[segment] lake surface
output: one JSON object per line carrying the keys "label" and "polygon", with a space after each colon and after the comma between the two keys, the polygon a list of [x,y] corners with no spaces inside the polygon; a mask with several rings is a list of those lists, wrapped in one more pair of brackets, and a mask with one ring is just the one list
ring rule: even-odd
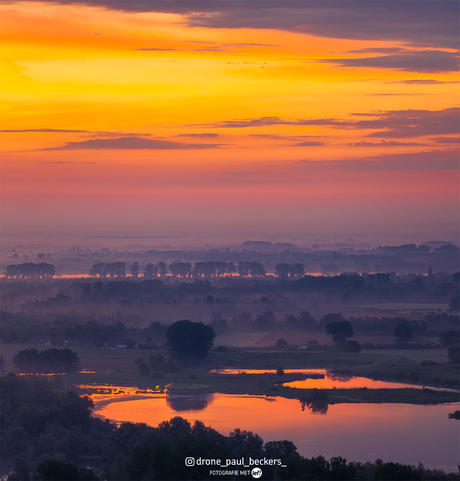
{"label": "lake surface", "polygon": [[304,411],[299,401],[277,397],[220,394],[176,395],[156,389],[141,392],[135,388],[112,388],[105,386],[105,392],[93,395],[96,407],[95,414],[116,421],[144,422],[152,426],[176,416],[184,417],[192,423],[198,420],[226,435],[236,428],[251,431],[260,435],[265,442],[285,439],[293,441],[301,455],[308,457],[322,455],[326,457],[341,456],[351,461],[374,461],[378,458],[390,461],[416,465],[421,462],[430,469],[437,468],[450,472],[457,471],[460,443],[459,422],[448,418],[448,413],[460,408],[458,404],[420,405],[398,404],[343,404],[329,405],[326,414],[314,414],[306,407]]}
{"label": "lake surface", "polygon": [[[363,388],[374,389],[396,389],[411,388],[422,389],[423,386],[400,383],[374,380],[368,378],[335,374],[326,369],[285,369],[284,374],[297,373],[312,376],[304,380],[295,381],[283,383],[284,386],[302,389],[311,389],[315,388],[320,389],[331,389],[335,388],[340,389]],[[211,371],[210,373],[233,375],[245,375],[271,373],[276,375],[276,370],[261,370],[239,369],[221,369]],[[277,376],[277,380],[282,382],[283,376]]]}

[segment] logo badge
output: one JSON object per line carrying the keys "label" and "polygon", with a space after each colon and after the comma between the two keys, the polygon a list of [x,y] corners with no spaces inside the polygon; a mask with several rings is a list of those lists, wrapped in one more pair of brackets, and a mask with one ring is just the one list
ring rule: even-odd
{"label": "logo badge", "polygon": [[258,467],[256,467],[252,469],[251,474],[254,478],[260,478],[262,475],[262,470]]}

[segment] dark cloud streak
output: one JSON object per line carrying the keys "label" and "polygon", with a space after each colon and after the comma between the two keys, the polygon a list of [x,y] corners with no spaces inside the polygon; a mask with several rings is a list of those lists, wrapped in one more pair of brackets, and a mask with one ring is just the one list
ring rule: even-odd
{"label": "dark cloud streak", "polygon": [[180,134],[175,137],[182,137],[201,138],[216,138],[220,135],[216,133],[192,133],[188,134]]}
{"label": "dark cloud streak", "polygon": [[375,57],[357,58],[327,59],[319,60],[323,63],[333,64],[342,67],[382,68],[386,68],[400,71],[415,72],[427,72],[431,73],[440,72],[453,72],[459,70],[459,64],[458,55],[454,53],[437,50],[426,50],[424,51],[407,51],[403,53]]}
{"label": "dark cloud streak", "polygon": [[69,129],[60,129],[44,128],[39,129],[1,129],[0,133],[79,133],[96,135],[111,136],[115,135],[122,136],[129,136],[146,135],[150,134],[128,133],[120,132],[98,131],[83,130]]}
{"label": "dark cloud streak", "polygon": [[263,127],[278,125],[303,126],[325,126],[335,128],[362,130],[377,130],[367,135],[367,137],[394,138],[402,138],[418,136],[459,134],[459,124],[460,108],[448,108],[439,111],[417,110],[383,111],[368,113],[353,113],[352,116],[359,119],[345,120],[327,118],[323,119],[284,119],[274,116],[249,119],[239,119],[223,121],[212,124],[206,124],[205,127],[218,128],[240,128]]}
{"label": "dark cloud streak", "polygon": [[408,142],[388,141],[383,140],[380,142],[365,142],[367,141],[350,143],[344,144],[346,145],[356,147],[379,147],[412,146],[418,146],[425,145],[420,143],[412,142]]}
{"label": "dark cloud streak", "polygon": [[89,149],[93,150],[106,149],[137,149],[160,150],[178,150],[201,149],[210,149],[220,147],[216,144],[183,144],[178,142],[174,142],[155,139],[146,139],[138,137],[120,137],[122,138],[110,139],[94,139],[78,142],[67,142],[64,146],[42,149],[40,150],[78,150]]}
{"label": "dark cloud streak", "polygon": [[449,84],[458,83],[458,81],[444,81],[433,79],[412,79],[408,80],[404,80],[390,81],[385,83],[390,84],[396,83],[399,84],[420,85],[436,85]]}
{"label": "dark cloud streak", "polygon": [[365,159],[358,159],[334,161],[320,161],[300,160],[299,165],[302,169],[306,168],[317,169],[329,169],[349,171],[372,171],[376,172],[391,171],[438,171],[442,170],[459,171],[459,165],[458,158],[459,152],[456,148],[451,150],[438,150],[426,152],[395,154],[386,154]]}
{"label": "dark cloud streak", "polygon": [[457,48],[459,44],[458,34],[459,10],[457,0],[405,0],[391,1],[327,0],[184,0],[54,0],[55,4],[84,4],[131,12],[157,12],[183,15],[191,26],[214,28],[256,28],[286,30],[305,33],[323,37],[364,40],[375,40],[398,41],[418,46],[441,48]]}

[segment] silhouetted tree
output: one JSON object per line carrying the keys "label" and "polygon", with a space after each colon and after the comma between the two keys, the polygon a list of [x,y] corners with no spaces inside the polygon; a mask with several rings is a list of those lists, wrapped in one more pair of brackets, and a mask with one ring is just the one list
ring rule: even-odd
{"label": "silhouetted tree", "polygon": [[374,472],[372,479],[376,481],[414,481],[422,479],[419,473],[411,466],[403,465],[399,463],[389,462],[385,463],[381,460],[377,459],[375,463],[375,467]]}
{"label": "silhouetted tree", "polygon": [[237,270],[237,269],[233,262],[229,262],[227,265],[227,273],[231,275],[232,274],[238,271]]}
{"label": "silhouetted tree", "polygon": [[299,453],[297,452],[297,448],[292,441],[284,440],[282,441],[273,441],[265,443],[264,448],[267,457],[274,459],[283,459],[293,457],[299,457]]}
{"label": "silhouetted tree", "polygon": [[8,265],[5,272],[5,278],[26,279],[43,279],[50,278],[54,277],[55,273],[55,269],[54,265],[46,263],[40,263],[36,265],[33,263],[23,263],[25,264],[13,265]]}
{"label": "silhouetted tree", "polygon": [[171,324],[167,329],[165,335],[171,355],[178,360],[182,362],[196,362],[206,359],[209,350],[212,346],[215,338],[215,334],[211,326],[207,326],[200,322],[194,322],[187,320],[182,320]]}
{"label": "silhouetted tree", "polygon": [[133,278],[138,278],[139,276],[139,263],[135,261],[131,267],[131,274]]}
{"label": "silhouetted tree", "polygon": [[345,342],[347,338],[353,337],[353,327],[349,321],[336,321],[331,323],[326,326],[326,334],[332,336],[333,342],[337,344]]}
{"label": "silhouetted tree", "polygon": [[460,356],[459,352],[460,350],[458,346],[451,346],[453,347],[449,347],[447,357],[449,360],[449,362],[457,364],[460,362]]}
{"label": "silhouetted tree", "polygon": [[258,262],[251,262],[249,268],[251,277],[263,277],[267,274],[262,264]]}
{"label": "silhouetted tree", "polygon": [[139,374],[142,376],[148,376],[150,373],[150,368],[149,366],[143,358],[140,357],[135,360],[135,364],[137,365]]}
{"label": "silhouetted tree", "polygon": [[290,265],[286,263],[278,263],[275,267],[275,275],[281,277],[286,277],[289,275],[290,269]]}
{"label": "silhouetted tree", "polygon": [[353,353],[357,353],[361,352],[361,349],[358,342],[354,340],[347,340],[341,344],[341,350],[345,352]]}
{"label": "silhouetted tree", "polygon": [[[166,265],[164,262],[160,262],[157,264],[158,270],[159,268],[159,273],[160,277],[165,277],[167,273]],[[155,275],[156,277],[156,274]]]}
{"label": "silhouetted tree", "polygon": [[205,276],[206,271],[205,266],[206,263],[204,262],[195,262],[193,271],[192,272],[192,276],[196,278],[200,278]]}
{"label": "silhouetted tree", "polygon": [[[154,264],[153,264],[149,262],[145,267],[144,272],[144,278],[149,278],[153,277],[154,273]],[[155,276],[156,278],[156,274],[155,272]]]}
{"label": "silhouetted tree", "polygon": [[103,276],[103,271],[106,264],[104,263],[95,263],[91,268],[89,272],[89,275],[92,277],[98,277],[102,278]]}
{"label": "silhouetted tree", "polygon": [[18,351],[13,357],[14,366],[21,372],[34,373],[69,373],[74,372],[79,369],[80,362],[77,354],[69,349],[59,349],[53,348],[40,352],[34,348]]}
{"label": "silhouetted tree", "polygon": [[275,344],[275,347],[279,349],[284,349],[288,344],[286,340],[284,339],[278,339]]}
{"label": "silhouetted tree", "polygon": [[460,296],[455,296],[451,298],[449,300],[449,311],[460,311]]}
{"label": "silhouetted tree", "polygon": [[305,274],[305,270],[303,264],[299,263],[294,263],[296,264],[291,265],[289,269],[289,275],[294,278],[303,277]]}
{"label": "silhouetted tree", "polygon": [[315,388],[308,393],[303,394],[300,400],[302,411],[304,411],[306,406],[312,413],[326,414],[328,410],[328,393],[326,389],[317,389]]}
{"label": "silhouetted tree", "polygon": [[393,334],[395,337],[398,344],[406,344],[415,337],[413,332],[413,328],[407,323],[401,323],[397,325],[396,325],[394,329]]}
{"label": "silhouetted tree", "polygon": [[114,263],[97,263],[92,266],[89,273],[90,276],[95,277],[106,278],[107,276],[114,277],[125,277],[125,268],[126,262],[116,262]]}
{"label": "silhouetted tree", "polygon": [[217,271],[216,276],[219,277],[223,277],[223,276],[226,272],[227,266],[228,266],[227,262],[216,261],[215,264],[214,262]]}
{"label": "silhouetted tree", "polygon": [[209,326],[212,327],[217,336],[223,334],[228,331],[228,325],[227,320],[222,318],[222,314],[213,312],[212,315],[212,320]]}
{"label": "silhouetted tree", "polygon": [[234,326],[239,328],[244,327],[249,327],[253,325],[252,316],[250,313],[243,312],[232,317],[231,321]]}
{"label": "silhouetted tree", "polygon": [[308,311],[304,311],[299,314],[297,321],[298,320],[297,324],[300,329],[310,329],[316,327],[316,319],[313,317],[311,315]]}
{"label": "silhouetted tree", "polygon": [[191,265],[188,261],[187,263],[181,262],[177,262],[170,264],[169,268],[171,272],[173,277],[177,277],[182,278],[190,277],[192,273],[191,270]]}
{"label": "silhouetted tree", "polygon": [[263,313],[258,315],[255,320],[255,326],[259,329],[268,329],[273,326],[276,322],[276,317],[272,310],[265,310]]}
{"label": "silhouetted tree", "polygon": [[166,362],[165,358],[160,354],[155,354],[157,355],[150,355],[148,359],[148,364],[152,372],[158,372],[162,371],[162,369]]}
{"label": "silhouetted tree", "polygon": [[214,261],[204,262],[204,277],[208,277],[212,278],[216,276],[216,264]]}
{"label": "silhouetted tree", "polygon": [[85,468],[81,468],[71,463],[55,459],[48,459],[39,463],[36,468],[37,474],[37,481],[96,481],[99,479],[92,470]]}
{"label": "silhouetted tree", "polygon": [[240,261],[238,264],[238,273],[240,277],[246,277],[249,275],[250,271],[251,264],[250,262],[246,262]]}
{"label": "silhouetted tree", "polygon": [[298,322],[297,317],[293,316],[295,315],[290,315],[285,318],[285,327],[289,330],[296,330],[298,327]]}
{"label": "silhouetted tree", "polygon": [[445,347],[455,346],[459,344],[460,340],[460,331],[456,330],[451,330],[441,333],[441,335],[439,341],[442,346]]}

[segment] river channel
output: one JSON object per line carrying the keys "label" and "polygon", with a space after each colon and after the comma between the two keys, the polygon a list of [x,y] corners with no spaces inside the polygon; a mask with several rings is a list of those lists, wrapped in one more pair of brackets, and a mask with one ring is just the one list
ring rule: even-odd
{"label": "river channel", "polygon": [[298,400],[275,397],[244,395],[212,394],[180,395],[153,389],[149,391],[140,391],[135,388],[120,388],[112,386],[92,386],[96,389],[93,399],[95,403],[95,414],[119,422],[142,422],[154,426],[175,416],[180,416],[192,422],[198,420],[226,435],[236,428],[251,431],[260,435],[266,441],[290,439],[296,445],[300,454],[307,457],[322,455],[326,457],[341,456],[349,460],[364,462],[379,459],[407,464],[423,463],[428,469],[438,468],[450,473],[457,470],[460,443],[459,422],[448,418],[448,414],[459,408],[458,404],[419,405],[403,404],[332,404],[328,406],[325,414],[316,413],[301,404]]}

